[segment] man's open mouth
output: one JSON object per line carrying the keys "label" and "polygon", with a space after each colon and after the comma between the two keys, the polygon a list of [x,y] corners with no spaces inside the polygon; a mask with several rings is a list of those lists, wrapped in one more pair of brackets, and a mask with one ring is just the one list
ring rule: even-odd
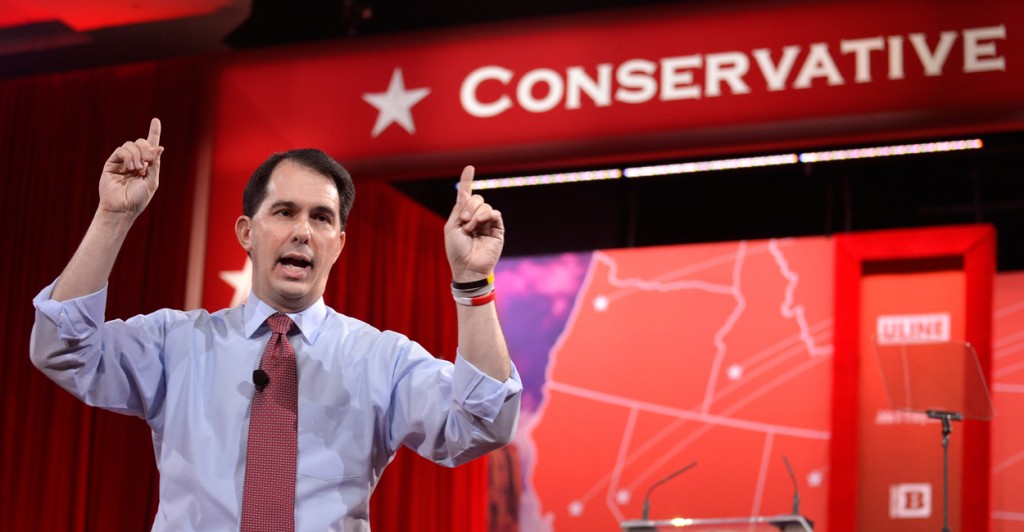
{"label": "man's open mouth", "polygon": [[306,259],[299,257],[283,257],[278,261],[284,269],[294,271],[299,271],[312,267],[312,262]]}

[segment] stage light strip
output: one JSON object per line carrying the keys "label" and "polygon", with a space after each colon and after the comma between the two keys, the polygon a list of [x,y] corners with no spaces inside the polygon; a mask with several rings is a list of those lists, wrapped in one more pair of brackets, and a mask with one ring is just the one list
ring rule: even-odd
{"label": "stage light strip", "polygon": [[798,162],[797,154],[790,153],[776,155],[717,160],[650,166],[626,168],[623,174],[628,178],[644,177],[691,173],[724,170],[794,164]]}
{"label": "stage light strip", "polygon": [[622,177],[622,171],[618,169],[604,169],[598,170],[525,176],[475,180],[473,184],[473,190],[480,190],[554,184],[593,181],[615,179]]}
{"label": "stage light strip", "polygon": [[982,139],[968,139],[962,140],[890,146],[802,153],[799,157],[800,162],[807,163],[835,161],[903,155],[908,155],[978,149],[983,147]]}
{"label": "stage light strip", "polygon": [[474,190],[480,190],[616,179],[622,177],[633,178],[752,168],[802,163],[811,163],[905,155],[909,155],[978,149],[983,147],[982,139],[966,139],[962,140],[874,147],[802,153],[798,155],[794,153],[682,163],[615,169],[609,169],[476,180],[474,184]]}

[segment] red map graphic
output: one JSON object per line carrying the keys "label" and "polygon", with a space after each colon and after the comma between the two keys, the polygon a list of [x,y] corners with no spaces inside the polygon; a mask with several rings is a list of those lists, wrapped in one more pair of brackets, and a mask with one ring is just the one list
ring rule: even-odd
{"label": "red map graphic", "polygon": [[615,530],[621,520],[641,517],[644,494],[654,483],[695,460],[698,466],[658,488],[651,497],[651,519],[791,514],[794,490],[782,457],[790,460],[800,487],[801,512],[815,521],[818,529],[826,528],[832,334],[832,243],[824,237],[595,252],[564,330],[550,352],[539,410],[525,414],[519,437],[527,484],[521,519],[522,530]]}

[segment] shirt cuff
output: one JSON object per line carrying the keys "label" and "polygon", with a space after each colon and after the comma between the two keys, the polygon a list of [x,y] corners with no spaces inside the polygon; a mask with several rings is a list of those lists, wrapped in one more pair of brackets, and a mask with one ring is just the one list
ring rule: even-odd
{"label": "shirt cuff", "polygon": [[47,317],[56,327],[59,339],[63,341],[83,340],[97,330],[104,320],[107,285],[98,291],[91,294],[63,301],[56,301],[51,298],[53,289],[57,281],[56,280],[41,291],[33,300],[33,304],[39,313]]}
{"label": "shirt cuff", "polygon": [[454,367],[452,383],[456,401],[467,411],[477,417],[489,422],[494,422],[507,399],[522,392],[522,384],[515,363],[511,364],[511,376],[503,382],[497,380],[482,372],[457,352]]}

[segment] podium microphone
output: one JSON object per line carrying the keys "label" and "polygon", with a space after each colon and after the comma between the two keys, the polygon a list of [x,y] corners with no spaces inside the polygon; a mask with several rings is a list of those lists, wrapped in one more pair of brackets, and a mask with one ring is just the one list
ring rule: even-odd
{"label": "podium microphone", "polygon": [[798,488],[798,483],[795,477],[795,475],[786,455],[783,453],[783,459],[792,481],[794,487],[793,506],[792,515],[800,515],[799,507],[800,499]]}
{"label": "podium microphone", "polygon": [[642,520],[647,521],[649,513],[649,503],[651,494],[655,488],[677,476],[687,471],[697,465],[696,460],[688,465],[672,473],[653,484],[649,489],[646,495],[643,503]]}

